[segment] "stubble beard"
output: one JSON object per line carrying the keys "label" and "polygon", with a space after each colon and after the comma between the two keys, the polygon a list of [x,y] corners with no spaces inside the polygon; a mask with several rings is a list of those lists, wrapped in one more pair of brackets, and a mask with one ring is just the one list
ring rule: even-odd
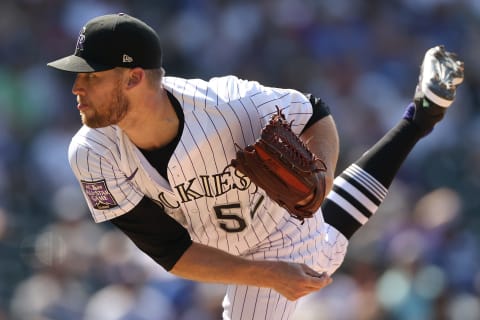
{"label": "stubble beard", "polygon": [[117,87],[112,94],[112,99],[108,102],[101,106],[95,110],[93,110],[93,114],[88,116],[84,112],[80,113],[82,123],[87,126],[91,128],[99,128],[106,127],[112,125],[118,124],[125,116],[128,112],[130,106],[129,102],[127,98],[121,91],[119,87]]}

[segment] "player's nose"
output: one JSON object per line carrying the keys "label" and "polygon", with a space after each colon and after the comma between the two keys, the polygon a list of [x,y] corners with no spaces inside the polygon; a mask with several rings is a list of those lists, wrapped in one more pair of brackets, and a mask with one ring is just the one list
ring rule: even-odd
{"label": "player's nose", "polygon": [[81,83],[81,77],[78,75],[77,75],[74,81],[72,88],[72,93],[75,95],[80,95],[83,91],[84,93],[84,89]]}

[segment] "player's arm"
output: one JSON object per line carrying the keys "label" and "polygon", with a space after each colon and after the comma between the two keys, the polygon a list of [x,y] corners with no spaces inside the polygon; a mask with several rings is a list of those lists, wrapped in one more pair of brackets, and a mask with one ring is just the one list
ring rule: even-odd
{"label": "player's arm", "polygon": [[326,177],[326,195],[332,189],[337,162],[339,155],[339,139],[337,129],[333,118],[327,105],[321,100],[311,95],[307,95],[313,107],[313,114],[299,138],[305,141],[310,150],[325,162],[327,168]]}
{"label": "player's arm", "polygon": [[215,283],[249,285],[272,288],[291,300],[295,300],[304,295],[322,288],[329,284],[331,280],[328,276],[319,274],[305,265],[285,262],[267,261],[254,261],[232,255],[218,249],[192,242],[186,229],[164,212],[152,201],[145,197],[133,210],[110,221],[127,235],[134,242],[137,247],[168,271],[178,276],[190,280]]}
{"label": "player's arm", "polygon": [[290,300],[295,300],[305,295],[323,288],[332,282],[331,278],[325,274],[321,274],[302,264],[280,261],[272,261],[262,260],[254,261],[232,255],[221,250],[196,243],[193,243],[177,262],[171,271],[175,275],[192,280],[214,283],[233,284],[272,288]]}

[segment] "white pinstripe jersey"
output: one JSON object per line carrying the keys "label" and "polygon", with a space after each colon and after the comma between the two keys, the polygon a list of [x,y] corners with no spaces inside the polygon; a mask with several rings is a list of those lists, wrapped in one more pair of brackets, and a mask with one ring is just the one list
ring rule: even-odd
{"label": "white pinstripe jersey", "polygon": [[168,164],[168,182],[150,165],[143,155],[118,126],[93,129],[83,126],[73,138],[69,148],[69,160],[74,173],[81,184],[83,192],[95,221],[100,222],[119,216],[131,210],[146,196],[154,200],[187,229],[194,241],[224,250],[233,254],[244,254],[267,238],[289,216],[286,211],[265,197],[262,190],[258,190],[244,177],[228,165],[235,156],[236,145],[243,147],[257,140],[262,129],[279,106],[288,120],[293,120],[292,129],[299,135],[312,114],[312,105],[303,94],[295,90],[266,87],[257,82],[242,80],[231,75],[206,81],[197,79],[188,80],[174,77],[164,77],[163,86],[176,97],[183,109],[185,120],[182,136]]}

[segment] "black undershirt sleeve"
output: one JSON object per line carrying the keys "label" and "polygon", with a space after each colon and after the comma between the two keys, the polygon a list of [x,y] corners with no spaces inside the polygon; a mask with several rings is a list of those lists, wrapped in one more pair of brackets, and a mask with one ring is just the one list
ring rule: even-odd
{"label": "black undershirt sleeve", "polygon": [[313,112],[311,117],[305,126],[302,132],[303,132],[316,122],[320,120],[329,115],[330,115],[330,109],[326,103],[322,100],[321,99],[316,97],[311,94],[305,94],[305,95],[309,100],[312,105],[312,108]]}
{"label": "black undershirt sleeve", "polygon": [[192,241],[186,229],[174,219],[164,212],[162,208],[149,198],[144,197],[136,207],[127,213],[115,218],[110,221],[130,238],[137,247],[168,271],[172,269],[173,267],[183,254],[191,245]]}

